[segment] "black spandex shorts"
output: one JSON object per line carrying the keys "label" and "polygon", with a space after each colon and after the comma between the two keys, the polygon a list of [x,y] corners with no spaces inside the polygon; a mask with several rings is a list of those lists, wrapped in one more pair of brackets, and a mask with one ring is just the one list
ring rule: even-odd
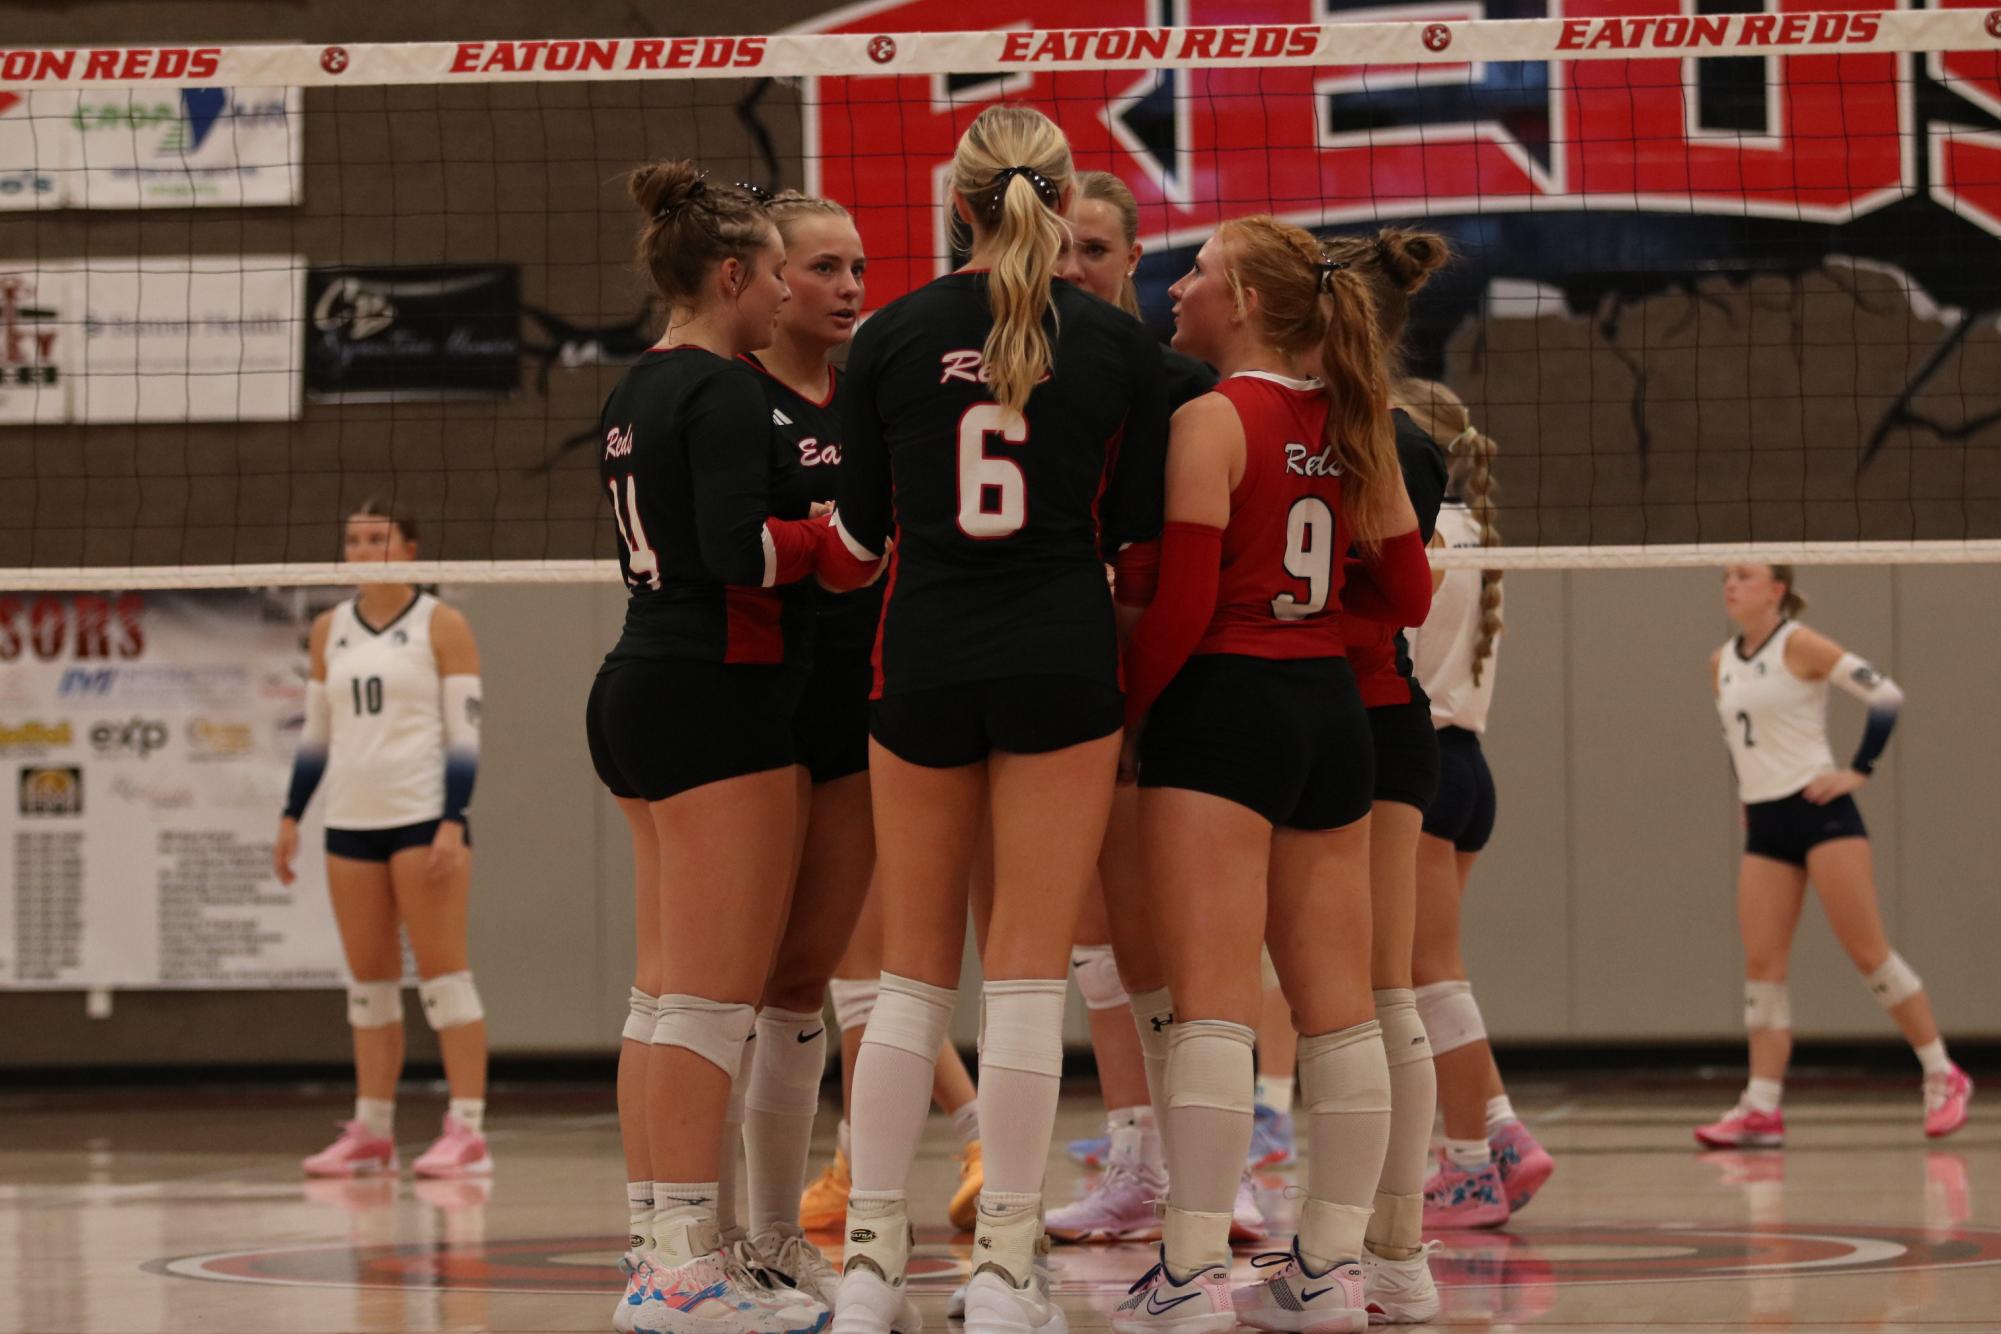
{"label": "black spandex shorts", "polygon": [[872,646],[865,644],[857,646],[820,646],[791,725],[798,762],[806,766],[816,785],[867,772],[870,698],[873,685]]}
{"label": "black spandex shorts", "polygon": [[1497,801],[1494,783],[1477,734],[1467,729],[1448,727],[1438,730],[1439,776],[1437,795],[1426,809],[1423,833],[1451,842],[1458,852],[1477,853],[1486,848],[1495,826]]}
{"label": "black spandex shorts", "polygon": [[615,797],[659,801],[706,784],[795,764],[792,716],[803,683],[799,671],[779,665],[727,664],[690,659],[627,659],[605,664],[592,686],[586,710],[587,742],[597,775]]}
{"label": "black spandex shorts", "polygon": [[951,768],[982,762],[993,752],[1039,755],[1102,738],[1119,731],[1123,723],[1123,697],[1115,687],[1081,677],[1019,676],[904,693],[876,701],[871,708],[870,735],[899,759],[924,767]]}
{"label": "black spandex shorts", "polygon": [[1844,795],[1821,806],[1811,802],[1802,795],[1797,794],[1776,800],[1746,804],[1746,852],[1804,868],[1809,851],[1823,843],[1845,837],[1867,838],[1867,831],[1860,813],[1851,796]]}
{"label": "black spandex shorts", "polygon": [[1374,745],[1375,769],[1374,800],[1406,804],[1422,812],[1428,809],[1438,791],[1440,776],[1439,746],[1428,699],[1420,695],[1405,704],[1381,706],[1367,709]]}
{"label": "black spandex shorts", "polygon": [[[429,847],[436,835],[442,820],[431,820],[408,825],[382,829],[358,830],[327,828],[325,832],[325,850],[327,854],[360,861],[387,863],[395,853],[410,849]],[[468,821],[465,825],[465,842],[470,848],[472,840]]]}
{"label": "black spandex shorts", "polygon": [[1140,786],[1201,791],[1245,806],[1278,827],[1322,831],[1345,826],[1368,814],[1374,790],[1374,749],[1367,716],[1346,658],[1271,660],[1241,655],[1207,654],[1190,658],[1153,707],[1140,746]]}

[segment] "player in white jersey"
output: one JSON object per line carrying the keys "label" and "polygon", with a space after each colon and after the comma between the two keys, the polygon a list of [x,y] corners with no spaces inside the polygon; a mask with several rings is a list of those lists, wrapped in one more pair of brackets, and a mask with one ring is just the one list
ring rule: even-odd
{"label": "player in white jersey", "polygon": [[[1809,881],[1815,886],[1834,933],[1882,1007],[1891,1014],[1924,1067],[1924,1132],[1937,1139],[1963,1126],[1974,1085],[1948,1057],[1920,978],[1891,947],[1880,919],[1869,842],[1852,794],[1864,786],[1894,727],[1903,696],[1896,684],[1859,657],[1795,620],[1806,604],[1795,590],[1792,566],[1730,565],[1723,576],[1724,605],[1739,633],[1711,656],[1711,670],[1720,718],[1734,767],[1747,836],[1738,882],[1739,923],[1746,957],[1746,1024],[1749,1031],[1750,1082],[1735,1109],[1694,1134],[1707,1147],[1776,1146],[1783,1142],[1782,1087],[1792,1043],[1786,979],[1789,953]],[[1846,767],[1836,765],[1826,732],[1827,687],[1831,683],[1866,703],[1869,717],[1859,747]]]}
{"label": "player in white jersey", "polygon": [[[483,1011],[466,956],[470,858],[466,816],[476,771],[481,697],[477,648],[465,616],[407,583],[361,583],[355,597],[316,618],[310,633],[311,668],[305,724],[274,849],[276,877],[293,884],[299,818],[324,777],[328,887],[352,980],[347,991],[357,1074],[356,1112],[332,1145],[303,1162],[308,1175],[343,1177],[396,1171],[394,1099],[404,1057],[399,926],[407,933],[418,966],[424,1013],[437,1035],[451,1097],[441,1136],[412,1166],[420,1176],[481,1177],[492,1170],[483,1131],[487,1049]],[[343,551],[348,562],[403,561],[417,555],[414,522],[374,502],[364,502],[346,522]]]}
{"label": "player in white jersey", "polygon": [[[1438,1169],[1425,1186],[1425,1227],[1474,1228],[1499,1226],[1529,1201],[1554,1170],[1553,1160],[1516,1117],[1492,1053],[1460,948],[1461,903],[1473,868],[1494,830],[1496,790],[1481,744],[1494,691],[1497,639],[1501,632],[1501,572],[1458,569],[1442,573],[1426,623],[1408,633],[1414,673],[1429,697],[1440,750],[1439,790],[1426,811],[1418,849],[1418,895],[1413,970],[1417,1006],[1432,1048],[1445,1137]],[[1492,472],[1496,443],[1474,427],[1464,404],[1443,385],[1419,381],[1400,386],[1400,402],[1448,451],[1448,486],[1433,544],[1450,548],[1475,548],[1498,543]]]}

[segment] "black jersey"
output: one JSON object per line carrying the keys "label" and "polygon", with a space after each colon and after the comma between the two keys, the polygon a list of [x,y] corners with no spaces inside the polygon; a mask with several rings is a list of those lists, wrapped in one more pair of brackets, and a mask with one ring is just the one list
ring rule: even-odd
{"label": "black jersey", "polygon": [[[1380,702],[1400,703],[1411,698],[1423,698],[1422,688],[1417,684],[1404,629],[1357,620],[1352,626],[1348,653],[1372,708]],[[1447,487],[1446,457],[1431,435],[1402,409],[1392,410],[1396,448],[1405,488],[1416,516],[1421,540],[1430,543]],[[1386,681],[1371,676],[1386,678],[1392,670],[1399,689],[1386,689]]]}
{"label": "black jersey", "polygon": [[878,555],[895,538],[876,653],[876,696],[1025,674],[1079,676],[1117,684],[1119,656],[1103,559],[1123,543],[1157,537],[1162,517],[1167,416],[1159,345],[1140,322],[1062,279],[1053,283],[1051,315],[1044,320],[1054,350],[1052,371],[1018,415],[994,402],[982,377],[982,348],[992,325],[982,271],[944,276],[888,305],[865,324],[855,340],[842,399],[844,457],[836,518],[851,546]]}
{"label": "black jersey", "polygon": [[[826,395],[817,401],[805,397],[770,373],[753,354],[743,358],[758,370],[771,411],[774,475],[790,503],[794,486],[799,488],[805,503],[834,501],[842,452],[838,402],[842,377],[830,367]],[[867,653],[873,642],[883,600],[880,581],[864,590],[836,594],[815,583],[798,586],[798,592],[809,599],[815,610],[814,634],[816,655],[826,651]]]}
{"label": "black jersey", "polygon": [[1206,363],[1170,348],[1162,350],[1167,410],[1169,417],[1184,404],[1215,388],[1219,382],[1218,372]]}
{"label": "black jersey", "polygon": [[601,414],[600,476],[612,502],[621,568],[630,593],[623,634],[608,658],[687,658],[735,663],[775,663],[800,656],[810,643],[811,603],[773,587],[775,564],[766,519],[805,519],[809,506],[808,486],[785,470],[772,442],[772,413],[757,371],[698,347],[684,346],[646,353],[616,384]]}

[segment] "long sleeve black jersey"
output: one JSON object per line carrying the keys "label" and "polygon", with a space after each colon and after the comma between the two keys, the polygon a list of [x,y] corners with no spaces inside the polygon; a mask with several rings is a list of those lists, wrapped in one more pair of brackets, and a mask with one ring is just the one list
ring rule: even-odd
{"label": "long sleeve black jersey", "polygon": [[[830,368],[826,393],[819,399],[808,399],[774,376],[753,353],[743,359],[757,369],[770,407],[773,427],[773,473],[790,498],[792,487],[800,487],[807,502],[834,501],[844,452],[838,406],[846,377]],[[809,598],[814,608],[814,653],[868,653],[874,641],[882,603],[881,582],[857,591],[836,594],[816,584],[801,585],[795,592]]]}
{"label": "long sleeve black jersey", "polygon": [[1117,684],[1117,645],[1103,562],[1120,544],[1157,537],[1162,516],[1167,410],[1159,344],[1139,322],[1065,281],[1056,281],[1046,325],[1055,351],[1051,371],[1019,414],[994,403],[982,372],[982,348],[992,325],[983,271],[949,274],[891,303],[864,325],[856,338],[842,395],[843,457],[836,518],[844,542],[856,555],[877,556],[894,540],[876,652],[876,697],[973,681],[1032,675],[1080,676]]}
{"label": "long sleeve black jersey", "polygon": [[811,602],[776,587],[786,573],[766,521],[806,519],[811,492],[774,444],[773,416],[759,372],[696,346],[649,351],[614,387],[601,414],[600,477],[610,499],[619,539],[619,560],[630,595],[623,634],[608,658],[688,658],[735,663],[798,661],[810,648]]}

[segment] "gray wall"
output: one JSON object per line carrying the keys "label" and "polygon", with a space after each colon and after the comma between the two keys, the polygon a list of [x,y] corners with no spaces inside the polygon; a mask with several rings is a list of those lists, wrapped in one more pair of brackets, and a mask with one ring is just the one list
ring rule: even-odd
{"label": "gray wall", "polygon": [[[1501,794],[1497,839],[1477,869],[1465,910],[1466,952],[1492,1032],[1529,1040],[1731,1039],[1740,1031],[1733,885],[1740,830],[1705,671],[1707,653],[1726,636],[1712,572],[1619,572],[1511,574],[1489,751]],[[594,781],[582,740],[581,707],[599,656],[616,635],[624,596],[618,588],[492,587],[457,594],[481,638],[489,720],[479,793],[472,952],[501,1054],[610,1053],[624,1011],[630,964],[631,867],[623,821]],[[2001,982],[1989,960],[2001,923],[1989,823],[2001,782],[2001,723],[1981,687],[2001,653],[2001,628],[1993,616],[2001,575],[1990,568],[1808,571],[1812,622],[1892,672],[1910,696],[1888,759],[1860,799],[1875,836],[1885,917],[1898,946],[1929,983],[1949,1034],[2001,1036]],[[89,1021],[76,994],[0,994],[0,1064],[338,1061],[347,1047],[340,1003],[331,993],[123,993],[110,1020]],[[1891,1032],[1811,907],[1795,955],[1794,1014],[1803,1035],[1891,1037]],[[1854,743],[1861,710],[1837,695],[1834,730],[1838,754]],[[957,1035],[970,1042],[976,1010],[963,1005]],[[413,1058],[429,1051],[429,1033],[411,1025]],[[1080,1007],[1072,1006],[1071,1038],[1085,1037]]]}
{"label": "gray wall", "polygon": [[[1476,872],[1466,905],[1466,954],[1493,1032],[1524,1039],[1729,1038],[1740,1032],[1733,885],[1741,832],[1706,676],[1706,654],[1726,636],[1711,572],[1622,572],[1511,574],[1489,751],[1502,796],[1498,837]],[[488,657],[489,757],[480,785],[481,855],[475,951],[483,975],[509,977],[507,993],[491,986],[496,1041],[515,1049],[602,1049],[620,1011],[628,963],[629,867],[622,821],[593,787],[577,718],[599,648],[615,634],[620,600],[616,590],[478,589],[463,596]],[[2001,627],[1977,609],[1994,606],[2001,575],[1992,569],[1814,570],[1805,577],[1813,623],[1893,673],[1911,697],[1887,761],[1860,799],[1874,834],[1885,918],[1899,947],[1927,979],[1950,1032],[2001,1034],[2001,985],[1982,956],[2001,928],[1986,822],[2001,781],[2001,717],[1971,707],[2001,650]],[[1808,910],[1794,970],[1795,1014],[1802,1034],[1886,1036],[1889,1031],[1817,913]],[[1833,709],[1838,754],[1859,735],[1860,709],[1838,694]],[[970,1040],[972,1009],[964,1006],[959,1036]]]}

